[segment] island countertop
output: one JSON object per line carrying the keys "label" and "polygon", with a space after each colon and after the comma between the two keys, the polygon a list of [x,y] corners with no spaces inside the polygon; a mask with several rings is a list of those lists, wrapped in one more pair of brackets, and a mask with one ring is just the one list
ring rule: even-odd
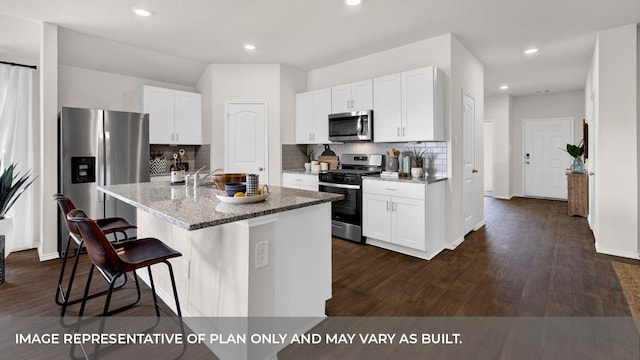
{"label": "island countertop", "polygon": [[286,211],[334,201],[341,200],[343,195],[269,186],[270,196],[264,201],[247,204],[230,204],[219,201],[215,195],[226,195],[223,191],[208,187],[199,187],[194,191],[194,186],[173,186],[166,182],[149,182],[143,183],[98,186],[98,190],[186,230],[194,230]]}

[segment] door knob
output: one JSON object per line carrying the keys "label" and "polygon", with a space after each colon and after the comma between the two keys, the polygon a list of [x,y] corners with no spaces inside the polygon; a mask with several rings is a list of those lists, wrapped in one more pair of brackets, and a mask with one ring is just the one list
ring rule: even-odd
{"label": "door knob", "polygon": [[473,173],[478,173],[478,170],[477,169],[473,169],[472,172]]}
{"label": "door knob", "polygon": [[530,164],[530,162],[528,161],[526,161],[526,164]]}
{"label": "door knob", "polygon": [[263,171],[265,169],[263,167],[259,167],[259,171]]}
{"label": "door knob", "polygon": [[591,176],[594,176],[596,174],[593,172],[589,172],[590,177]]}

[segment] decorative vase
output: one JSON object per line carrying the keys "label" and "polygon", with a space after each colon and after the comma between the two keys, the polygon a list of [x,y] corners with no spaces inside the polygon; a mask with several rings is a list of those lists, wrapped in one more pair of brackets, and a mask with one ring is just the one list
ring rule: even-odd
{"label": "decorative vase", "polygon": [[413,167],[415,168],[411,168],[411,174],[413,178],[419,178],[423,176],[423,168],[419,167]]}
{"label": "decorative vase", "polygon": [[12,218],[5,218],[0,220],[0,284],[5,283],[5,246],[7,240],[13,236],[13,223]]}
{"label": "decorative vase", "polygon": [[581,174],[585,172],[584,168],[584,164],[580,156],[576,157],[575,157],[573,162],[571,166],[571,172],[573,173],[577,173]]}
{"label": "decorative vase", "polygon": [[437,172],[437,168],[434,166],[428,166],[426,172],[427,170],[427,176],[431,178],[435,177],[435,176]]}

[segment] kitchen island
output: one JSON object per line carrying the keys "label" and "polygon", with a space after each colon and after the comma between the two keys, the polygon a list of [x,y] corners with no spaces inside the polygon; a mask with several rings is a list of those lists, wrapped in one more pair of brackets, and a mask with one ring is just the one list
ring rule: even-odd
{"label": "kitchen island", "polygon": [[[331,298],[331,201],[343,199],[339,195],[269,186],[270,194],[265,201],[249,204],[230,204],[221,202],[216,196],[225,192],[210,187],[172,186],[165,182],[156,182],[103,186],[97,189],[137,208],[138,237],[156,237],[184,255],[170,260],[174,270],[182,312],[185,317],[304,317],[310,320],[297,331],[306,331],[325,316],[325,301]],[[165,266],[154,266],[153,275],[158,295],[175,311],[168,272]],[[227,356],[211,347],[220,358],[242,356],[235,350]],[[148,283],[147,271],[140,271],[139,276]]]}
{"label": "kitchen island", "polygon": [[[156,237],[182,253],[182,257],[172,259],[182,310],[186,316],[324,316],[325,301],[331,297],[331,253],[330,202],[341,199],[339,195],[270,186],[270,195],[265,201],[248,204],[230,204],[221,202],[216,196],[225,193],[212,187],[172,186],[167,183],[137,183],[120,185],[100,186],[99,190],[137,208],[138,237]],[[161,298],[175,310],[167,270],[158,265],[153,273]]]}

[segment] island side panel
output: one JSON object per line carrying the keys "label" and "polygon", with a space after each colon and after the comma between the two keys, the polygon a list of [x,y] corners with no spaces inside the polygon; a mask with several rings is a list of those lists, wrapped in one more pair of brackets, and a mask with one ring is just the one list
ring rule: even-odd
{"label": "island side panel", "polygon": [[[155,237],[181,252],[184,256],[170,260],[173,267],[183,316],[248,316],[249,277],[248,270],[248,255],[249,239],[238,235],[237,224],[233,223],[192,231],[185,230],[173,225],[142,210],[138,210],[138,235],[146,237]],[[157,292],[161,299],[175,311],[170,281],[166,266],[157,265],[152,268]],[[149,285],[146,271],[140,271],[139,276]]]}
{"label": "island side panel", "polygon": [[325,302],[332,297],[331,233],[331,203],[317,205],[280,213],[276,227],[275,240],[275,316],[292,316],[325,317]]}

